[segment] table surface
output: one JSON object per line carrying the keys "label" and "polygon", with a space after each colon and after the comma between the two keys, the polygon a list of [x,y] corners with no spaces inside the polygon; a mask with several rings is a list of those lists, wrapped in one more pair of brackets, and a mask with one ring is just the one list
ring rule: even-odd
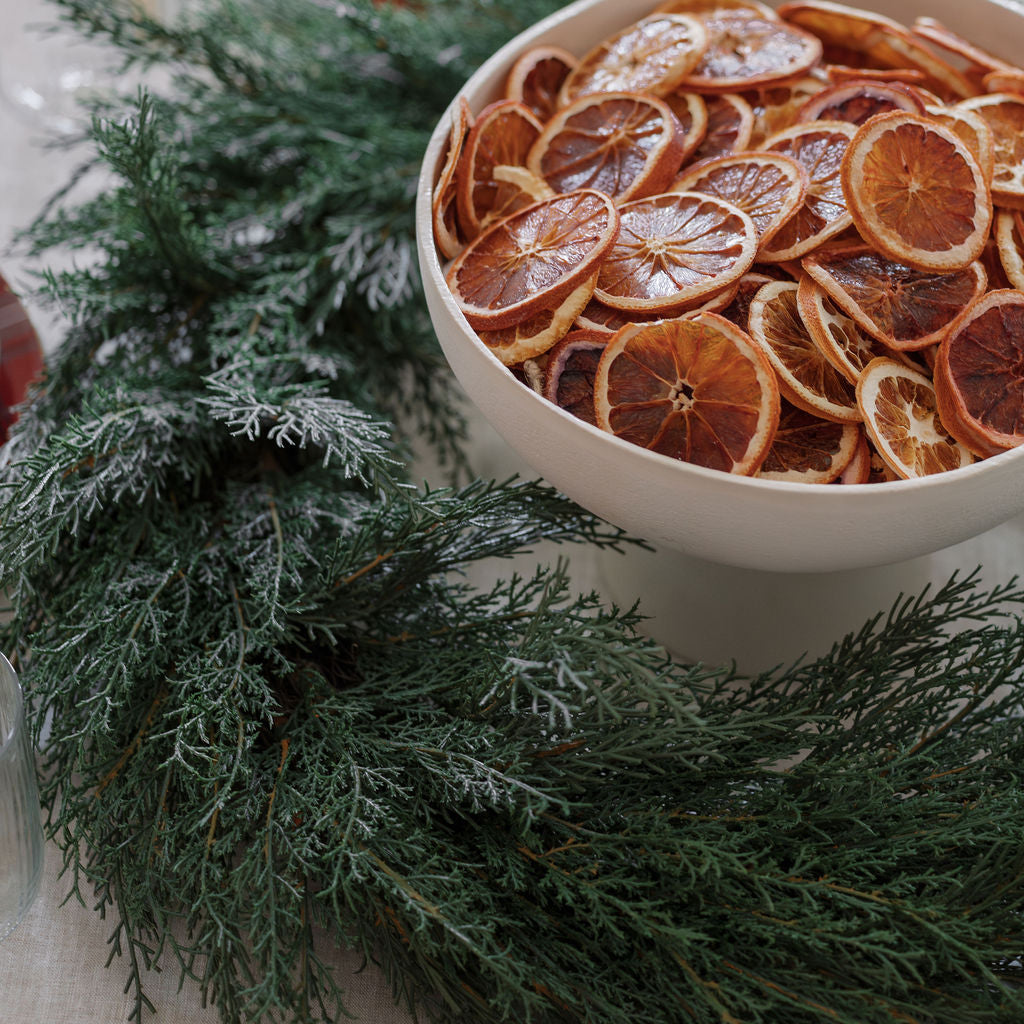
{"label": "table surface", "polygon": [[[106,968],[112,923],[68,896],[69,884],[59,877],[61,851],[49,845],[41,893],[22,925],[0,947],[0,991],[3,995],[3,1019],[24,1024],[114,1024],[127,1018],[133,1001],[123,990],[127,971],[118,959]],[[74,158],[44,149],[38,119],[12,99],[21,84],[45,81],[47,69],[56,69],[61,51],[30,33],[19,34],[18,27],[46,20],[50,12],[44,0],[4,0],[5,33],[0,44],[0,136],[4,141],[4,158],[0,163],[0,244],[5,246],[40,209],[46,198],[63,183]],[[967,572],[984,565],[984,579],[1000,583],[1014,573],[1024,573],[1024,515],[977,538],[929,557],[926,571],[934,583],[943,583],[954,570]],[[542,544],[514,559],[477,566],[470,580],[483,585],[514,570],[529,573],[536,565],[570,554],[573,585],[577,590],[606,592],[601,566],[594,552]],[[348,1009],[369,1024],[405,1024],[413,1019],[394,1007],[382,975],[371,968],[357,974],[358,962],[338,954],[338,972],[348,993]],[[197,989],[188,983],[179,991],[179,977],[171,964],[166,971],[149,973],[145,991],[158,1010],[152,1019],[161,1024],[212,1024],[218,1020],[215,1010],[203,1006]],[[480,416],[472,413],[471,461],[481,477],[503,479],[516,472],[530,478],[534,477]],[[28,300],[27,305],[48,350],[58,342],[61,323]],[[25,293],[32,287],[23,262],[15,255],[4,255],[0,268],[16,290]],[[428,459],[423,459],[418,475],[429,480],[434,471]]]}

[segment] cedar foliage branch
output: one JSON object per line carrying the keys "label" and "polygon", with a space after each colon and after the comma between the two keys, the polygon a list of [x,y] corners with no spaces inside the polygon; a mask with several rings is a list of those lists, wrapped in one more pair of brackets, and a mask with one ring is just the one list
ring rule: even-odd
{"label": "cedar foliage branch", "polygon": [[26,678],[36,723],[52,722],[43,752],[49,829],[63,849],[69,889],[112,919],[111,958],[127,966],[138,1022],[146,1018],[145,966],[177,969],[216,1003],[224,1022],[339,1020],[345,996],[328,965],[336,941],[384,965],[398,999],[438,1022],[994,1024],[1024,1020],[1020,956],[1024,950],[1024,749],[1021,730],[1022,590],[1013,584],[984,592],[971,578],[899,604],[818,660],[753,680],[671,662],[637,634],[635,616],[573,592],[564,561],[473,590],[461,574],[474,561],[524,551],[541,539],[615,545],[624,539],[548,489],[523,481],[413,486],[404,436],[419,432],[457,464],[462,425],[424,313],[413,261],[412,198],[425,136],[472,67],[549,2],[441,0],[402,8],[296,0],[222,1],[174,28],[148,21],[123,2],[62,0],[55,9],[80,31],[112,40],[124,61],[174,70],[167,94],[97,111],[90,139],[111,183],[93,200],[57,199],[27,235],[40,259],[53,245],[100,255],[46,282],[67,317],[67,335],[4,453],[0,567],[14,615],[2,638]]}

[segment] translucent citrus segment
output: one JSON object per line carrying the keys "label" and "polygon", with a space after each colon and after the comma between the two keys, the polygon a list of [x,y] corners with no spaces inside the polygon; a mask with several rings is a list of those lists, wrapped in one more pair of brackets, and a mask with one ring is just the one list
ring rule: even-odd
{"label": "translucent citrus segment", "polygon": [[997,215],[994,229],[1000,263],[1010,285],[1015,289],[1024,290],[1024,230],[1022,230],[1021,217],[1017,211],[1000,211]]}
{"label": "translucent citrus segment", "polygon": [[499,189],[492,176],[493,168],[500,165],[526,165],[527,154],[542,130],[540,122],[523,104],[508,100],[501,100],[487,106],[475,119],[467,137],[456,173],[458,214],[461,227],[470,240],[481,230],[483,220],[496,205]]}
{"label": "translucent citrus segment", "polygon": [[696,67],[707,47],[708,35],[701,18],[683,14],[653,14],[626,27],[600,43],[584,56],[566,78],[559,95],[559,106],[565,106],[583,94],[608,92],[648,92],[660,96],[675,89],[686,75]]}
{"label": "translucent citrus segment", "polygon": [[568,75],[578,64],[578,59],[563,48],[550,45],[543,45],[530,48],[515,61],[507,77],[505,87],[505,98],[524,103],[543,124],[556,112],[560,91]]}
{"label": "translucent citrus segment", "polygon": [[797,113],[796,120],[809,122],[820,120],[845,121],[859,126],[874,115],[894,110],[902,110],[919,114],[924,112],[924,105],[914,91],[898,83],[877,82],[865,79],[856,79],[830,86],[817,93],[804,103]]}
{"label": "translucent citrus segment", "polygon": [[846,150],[858,128],[847,122],[821,122],[798,124],[777,133],[765,142],[764,149],[791,157],[807,170],[809,183],[803,204],[760,252],[760,259],[770,261],[785,261],[799,258],[852,225],[841,180],[841,167]]}
{"label": "translucent citrus segment", "polygon": [[538,311],[520,322],[504,328],[493,330],[477,330],[478,336],[496,357],[506,365],[513,365],[528,359],[534,359],[548,351],[571,330],[577,318],[592,297],[597,277],[596,272],[580,284],[555,306]]}
{"label": "translucent citrus segment", "polygon": [[754,124],[754,113],[749,103],[741,96],[732,93],[706,97],[706,130],[691,159],[694,163],[742,151],[749,145]]}
{"label": "translucent citrus segment", "polygon": [[445,158],[434,189],[432,204],[432,219],[434,239],[442,258],[448,261],[458,255],[464,245],[460,232],[457,216],[456,170],[472,120],[470,108],[464,98],[460,97],[452,109],[450,127]]}
{"label": "translucent citrus segment", "polygon": [[619,92],[583,96],[561,110],[549,120],[533,145],[526,160],[528,168],[558,192],[587,188],[598,189],[620,202],[660,192],[671,183],[683,158],[685,137],[682,127],[668,105],[657,97],[634,93]]}
{"label": "translucent citrus segment", "polygon": [[860,329],[855,320],[841,311],[828,294],[812,277],[805,276],[800,279],[796,297],[801,319],[821,353],[851,384],[856,385],[865,366],[878,356],[892,355],[888,348],[875,338]]}
{"label": "translucent citrus segment", "polygon": [[793,78],[804,74],[820,60],[822,52],[821,41],[811,34],[782,22],[775,16],[768,18],[754,15],[749,12],[722,9],[704,15],[704,22],[708,36],[707,47],[698,65],[682,80],[685,86],[701,92],[737,91]]}
{"label": "translucent citrus segment", "polygon": [[745,333],[714,313],[691,320],[677,319],[654,324],[626,326],[609,340],[595,378],[595,411],[598,426],[631,443],[682,461],[734,474],[752,475],[760,468],[778,426],[779,396],[775,375],[762,352]]}
{"label": "translucent citrus segment", "polygon": [[900,110],[874,116],[858,129],[845,154],[842,165],[842,187],[855,224],[863,238],[891,258],[922,270],[950,271],[966,267],[980,256],[991,229],[992,205],[985,176],[970,150],[957,135],[930,119]]}
{"label": "translucent citrus segment", "polygon": [[499,221],[475,239],[457,257],[447,272],[447,284],[471,327],[492,331],[517,324],[543,309],[555,307],[596,272],[615,241],[619,228],[619,215],[610,197],[593,190],[582,190],[546,199]]}
{"label": "translucent citrus segment", "polygon": [[756,228],[748,215],[728,202],[698,193],[672,192],[624,203],[619,208],[621,227],[617,238],[601,265],[595,296],[605,305],[628,312],[667,314],[680,312],[736,281],[753,264],[758,244]]}
{"label": "translucent citrus segment", "polygon": [[780,413],[779,425],[771,447],[757,475],[763,479],[795,483],[826,484],[837,480],[853,459],[863,438],[862,427],[857,423],[841,423],[820,418],[783,400]]}
{"label": "translucent citrus segment", "polygon": [[1024,294],[1014,289],[990,291],[967,310],[940,347],[935,369],[935,384],[944,421],[949,429],[968,447],[983,456],[1019,446],[1024,440]]}
{"label": "translucent citrus segment", "polygon": [[749,312],[749,333],[761,346],[777,374],[781,394],[794,405],[817,416],[838,422],[857,422],[861,419],[853,389],[847,380],[823,355],[801,318],[797,301],[798,283],[778,281],[763,285],[753,298]]}
{"label": "translucent citrus segment", "polygon": [[991,180],[991,193],[994,203],[1015,207],[1024,206],[1024,97],[1007,93],[999,93],[967,100],[957,105],[955,109],[968,111],[976,114],[983,119],[991,131],[994,144],[994,168]]}
{"label": "translucent citrus segment", "polygon": [[903,479],[917,478],[957,469],[974,462],[972,452],[952,436],[943,424],[937,409],[935,389],[928,377],[896,360],[882,357],[868,363],[857,384],[857,399],[863,415],[866,430],[877,452],[894,474]]}
{"label": "translucent citrus segment", "polygon": [[811,254],[802,261],[803,269],[859,327],[887,347],[902,351],[920,350],[940,342],[957,316],[986,289],[986,275],[980,263],[973,263],[963,270],[946,273],[921,271],[883,256],[868,246],[861,245]]}
{"label": "translucent citrus segment", "polygon": [[683,171],[671,186],[673,191],[699,192],[730,202],[749,215],[756,228],[760,245],[766,243],[803,203],[809,183],[806,170],[794,160],[782,154],[749,152],[707,161]]}
{"label": "translucent citrus segment", "polygon": [[596,425],[596,417],[594,404],[594,385],[598,366],[609,336],[597,331],[577,329],[566,335],[550,352],[545,375],[544,395],[548,400],[588,423]]}

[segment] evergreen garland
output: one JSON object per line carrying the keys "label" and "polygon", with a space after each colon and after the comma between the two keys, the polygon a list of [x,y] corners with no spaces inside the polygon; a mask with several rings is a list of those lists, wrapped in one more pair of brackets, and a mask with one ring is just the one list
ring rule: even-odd
{"label": "evergreen garland", "polygon": [[172,28],[144,18],[128,0],[58,0],[56,10],[80,32],[110,39],[126,62],[174,69],[168,93],[97,111],[90,137],[112,187],[78,206],[58,198],[27,235],[40,260],[52,246],[101,255],[46,282],[67,318],[67,335],[6,448],[0,495],[0,577],[13,606],[2,640],[21,670],[44,742],[43,796],[73,890],[118,921],[112,942],[136,991],[135,1020],[146,1019],[143,965],[176,966],[216,1003],[224,1022],[340,1020],[345,999],[324,958],[337,940],[384,965],[398,998],[437,1022],[1020,1024],[1024,941],[1024,751],[1020,692],[1024,591],[1013,583],[984,593],[971,578],[899,604],[815,662],[747,681],[724,669],[675,665],[636,632],[636,615],[572,593],[564,561],[474,591],[460,573],[477,560],[527,550],[540,539],[619,546],[628,540],[539,483],[475,481],[413,486],[406,438],[423,434],[457,470],[463,425],[418,292],[413,239],[413,191],[428,133],[465,77],[506,38],[554,7],[552,0],[438,0],[405,6],[289,0],[224,0]]}

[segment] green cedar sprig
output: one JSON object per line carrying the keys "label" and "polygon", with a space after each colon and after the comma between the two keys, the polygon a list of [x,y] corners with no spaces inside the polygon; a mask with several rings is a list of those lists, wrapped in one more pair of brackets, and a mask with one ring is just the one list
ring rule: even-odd
{"label": "green cedar sprig", "polygon": [[337,1020],[345,998],[327,964],[337,941],[384,965],[397,995],[436,1021],[783,1024],[1007,1024],[1021,1020],[1022,850],[1021,588],[954,580],[935,594],[906,599],[818,660],[748,681],[724,668],[676,665],[637,633],[637,615],[572,591],[565,561],[473,589],[463,574],[475,562],[525,551],[542,539],[616,546],[626,539],[542,485],[519,481],[411,486],[406,437],[422,432],[457,466],[463,425],[424,312],[413,260],[412,197],[426,135],[474,64],[552,4],[447,0],[403,6],[287,0],[220,2],[169,28],[109,0],[61,0],[55,9],[82,32],[112,39],[120,62],[174,70],[168,93],[98,107],[90,135],[110,186],[85,203],[57,197],[27,239],[41,258],[54,245],[100,256],[46,282],[68,317],[67,337],[7,448],[0,486],[0,577],[13,602],[3,641],[21,668],[45,743],[43,796],[74,894],[115,918],[111,956],[122,955],[144,1020],[143,966],[175,967],[210,995],[226,1022]]}

